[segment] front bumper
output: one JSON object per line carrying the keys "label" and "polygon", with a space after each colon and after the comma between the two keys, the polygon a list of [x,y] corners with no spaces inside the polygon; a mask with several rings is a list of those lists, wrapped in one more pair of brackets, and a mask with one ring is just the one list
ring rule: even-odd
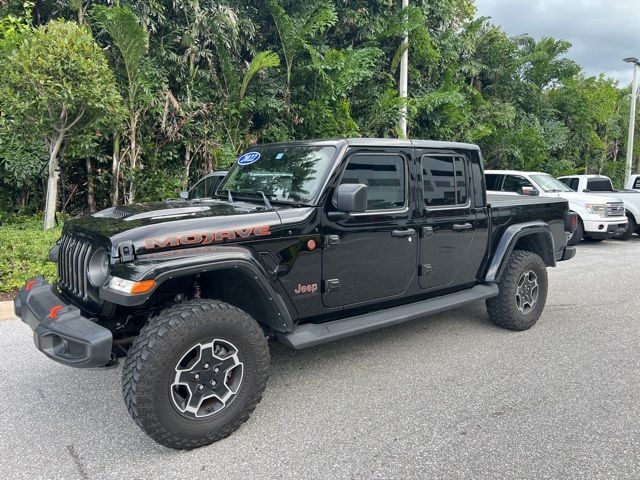
{"label": "front bumper", "polygon": [[80,368],[101,367],[109,364],[112,358],[112,333],[108,330],[83,315],[78,308],[65,302],[55,294],[54,288],[42,278],[38,277],[27,284],[18,294],[14,300],[14,306],[15,314],[33,330],[35,347],[51,359],[63,364]]}
{"label": "front bumper", "polygon": [[613,218],[602,218],[602,220],[592,221],[583,220],[583,222],[585,233],[590,237],[598,239],[602,239],[611,238],[616,235],[625,231],[626,231],[628,222],[626,217],[617,217]]}

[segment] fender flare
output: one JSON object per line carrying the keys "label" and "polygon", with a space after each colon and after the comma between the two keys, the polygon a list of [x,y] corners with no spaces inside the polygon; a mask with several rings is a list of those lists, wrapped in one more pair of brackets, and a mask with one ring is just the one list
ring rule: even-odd
{"label": "fender flare", "polygon": [[555,243],[549,225],[541,221],[532,221],[511,225],[505,230],[498,244],[495,249],[491,258],[484,277],[484,281],[488,283],[498,283],[506,265],[506,261],[514,250],[515,246],[520,239],[528,236],[537,235],[542,235],[549,243],[547,247],[543,247],[548,253],[548,257],[542,256],[547,266],[556,266],[555,249]]}
{"label": "fender flare", "polygon": [[[100,297],[106,301],[129,307],[144,305],[147,301],[161,286],[165,281],[178,277],[221,270],[234,270],[239,271],[251,278],[261,295],[264,302],[268,309],[268,325],[275,330],[282,332],[288,332],[293,330],[294,324],[290,311],[283,297],[277,292],[269,275],[248,249],[237,247],[219,247],[219,251],[207,254],[172,257],[168,255],[164,259],[158,256],[150,255],[141,255],[134,262],[117,265],[112,271],[112,275],[129,280],[136,281],[151,279],[156,281],[157,285],[151,292],[141,295],[132,295],[112,290],[106,285],[100,289]],[[181,254],[188,253],[184,250],[177,250]]]}

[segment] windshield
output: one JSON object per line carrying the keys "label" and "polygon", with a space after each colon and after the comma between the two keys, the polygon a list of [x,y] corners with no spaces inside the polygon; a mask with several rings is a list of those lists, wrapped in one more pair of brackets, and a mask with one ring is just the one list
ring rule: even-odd
{"label": "windshield", "polygon": [[546,174],[536,174],[530,176],[544,192],[574,192],[566,185],[550,175]]}
{"label": "windshield", "polygon": [[255,196],[262,192],[271,200],[298,203],[306,203],[311,201],[316,194],[330,166],[336,150],[333,146],[320,147],[302,146],[285,146],[283,147],[270,147],[253,149],[241,155],[217,191],[217,196],[224,196],[229,189],[234,197]]}

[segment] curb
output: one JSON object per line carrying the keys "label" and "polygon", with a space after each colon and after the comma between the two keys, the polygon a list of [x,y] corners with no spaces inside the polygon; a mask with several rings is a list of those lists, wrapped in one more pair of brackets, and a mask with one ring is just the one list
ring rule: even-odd
{"label": "curb", "polygon": [[11,301],[0,301],[0,321],[3,320],[7,320],[15,318],[15,316],[13,306],[13,302]]}

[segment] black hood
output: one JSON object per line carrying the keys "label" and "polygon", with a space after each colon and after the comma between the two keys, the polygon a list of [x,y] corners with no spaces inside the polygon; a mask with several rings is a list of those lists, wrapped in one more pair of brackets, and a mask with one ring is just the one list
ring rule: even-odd
{"label": "black hood", "polygon": [[97,213],[70,220],[65,224],[64,233],[72,233],[90,238],[112,249],[112,255],[117,256],[118,246],[123,242],[131,242],[137,254],[153,251],[175,248],[248,240],[256,235],[273,237],[279,235],[281,230],[281,220],[276,210],[292,208],[288,206],[277,206],[268,210],[262,203],[232,202],[217,200],[188,202],[184,201],[153,202],[108,208]]}

